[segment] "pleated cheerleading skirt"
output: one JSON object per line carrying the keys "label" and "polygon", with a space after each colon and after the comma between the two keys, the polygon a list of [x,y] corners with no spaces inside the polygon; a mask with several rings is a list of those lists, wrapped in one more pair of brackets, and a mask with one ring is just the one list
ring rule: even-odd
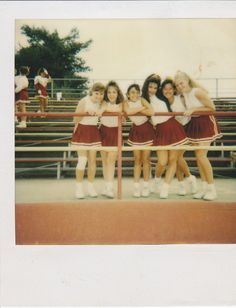
{"label": "pleated cheerleading skirt", "polygon": [[99,130],[97,126],[95,125],[84,125],[79,123],[75,126],[71,141],[71,144],[75,145],[84,146],[101,146],[101,138]]}
{"label": "pleated cheerleading skirt", "polygon": [[138,125],[133,124],[130,130],[128,139],[127,143],[132,146],[148,146],[153,144],[153,141],[155,137],[154,130],[152,124],[148,121],[143,124],[136,126]]}
{"label": "pleated cheerleading skirt", "polygon": [[103,146],[118,146],[118,127],[108,127],[104,125],[101,125],[99,129],[101,137],[102,145]]}
{"label": "pleated cheerleading skirt", "polygon": [[174,118],[170,118],[170,119],[163,123],[157,124],[155,127],[155,136],[154,145],[157,146],[180,145],[186,143],[188,140],[186,136],[186,134],[182,125]]}
{"label": "pleated cheerleading skirt", "polygon": [[191,117],[191,121],[186,125],[186,134],[190,142],[210,142],[222,137],[219,126],[214,116],[210,115],[209,117],[208,115],[206,116]]}

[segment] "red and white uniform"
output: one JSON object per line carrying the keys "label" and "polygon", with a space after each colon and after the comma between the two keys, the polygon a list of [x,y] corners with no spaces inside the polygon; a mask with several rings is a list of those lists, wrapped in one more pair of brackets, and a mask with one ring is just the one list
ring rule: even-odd
{"label": "red and white uniform", "polygon": [[[132,146],[137,146],[146,145],[148,146],[153,144],[154,135],[154,131],[152,126],[148,119],[148,117],[144,115],[145,116],[137,116],[133,115],[135,116],[129,116],[129,117],[133,124],[130,130],[128,139],[127,143]],[[133,102],[129,101],[128,104],[129,108],[138,108],[143,106],[141,102],[141,99],[137,100],[139,101]]]}
{"label": "red and white uniform", "polygon": [[[183,103],[180,96],[178,95],[176,96],[174,96],[174,101],[171,105],[171,108],[173,112],[184,112],[186,111],[186,107]],[[187,116],[175,116],[175,118],[178,122],[184,126],[191,120],[191,117]]]}
{"label": "red and white uniform", "polygon": [[47,85],[49,81],[49,78],[43,77],[39,75],[35,77],[34,82],[36,92],[36,96],[44,98],[47,98],[48,96],[47,89]]}
{"label": "red and white uniform", "polygon": [[[220,132],[219,126],[214,116],[210,115],[211,116],[207,115],[196,116],[192,115],[190,120],[186,127],[186,132],[188,139],[192,142],[209,142],[222,137],[222,135]],[[188,93],[184,93],[185,102],[188,109],[198,107],[204,107],[204,105],[199,101],[195,95],[197,88],[192,88],[192,90]]]}
{"label": "red and white uniform", "polygon": [[[101,138],[100,133],[97,126],[99,117],[97,116],[84,116],[79,123],[76,123],[73,133],[72,137],[71,144],[75,145],[86,146],[100,146],[101,144]],[[90,96],[86,96],[83,100],[85,101],[85,112],[95,112],[99,111],[100,107],[100,103],[93,103]]]}
{"label": "red and white uniform", "polygon": [[23,103],[28,103],[28,87],[29,83],[28,78],[24,75],[17,75],[19,76],[15,76],[15,102],[18,103],[25,102]]}
{"label": "red and white uniform", "polygon": [[[117,146],[118,144],[118,117],[114,116],[102,116],[100,120],[101,125],[99,129],[101,137],[102,142],[102,146]],[[119,111],[119,105],[115,105],[109,102],[106,102],[107,106],[111,107],[111,105],[114,109],[114,112],[116,112],[114,107],[118,106],[117,107],[117,111]]]}
{"label": "red and white uniform", "polygon": [[[154,146],[159,146],[164,145],[162,146],[173,145],[180,145],[187,142],[186,134],[185,133],[183,127],[174,117],[170,116],[152,116],[152,122],[155,128],[155,133]],[[150,97],[150,101],[153,108],[154,112],[169,112],[165,102],[159,99],[154,95],[155,96]]]}

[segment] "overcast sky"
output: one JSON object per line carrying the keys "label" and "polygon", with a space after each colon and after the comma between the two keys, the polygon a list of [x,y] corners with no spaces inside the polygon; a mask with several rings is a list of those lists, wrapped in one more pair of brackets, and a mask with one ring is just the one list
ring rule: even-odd
{"label": "overcast sky", "polygon": [[94,40],[89,49],[81,54],[86,61],[87,65],[91,67],[92,71],[84,74],[92,79],[102,79],[106,80],[113,79],[143,79],[148,75],[154,72],[159,74],[163,77],[168,76],[173,76],[178,69],[185,71],[194,77],[207,78],[221,78],[236,77],[236,19],[85,19],[79,20],[75,19],[65,20],[34,20],[16,20],[16,48],[27,45],[26,39],[21,33],[20,29],[22,25],[26,24],[31,26],[44,27],[50,31],[57,30],[60,36],[66,36],[73,27],[77,27],[80,32],[80,40],[85,41],[90,39]]}

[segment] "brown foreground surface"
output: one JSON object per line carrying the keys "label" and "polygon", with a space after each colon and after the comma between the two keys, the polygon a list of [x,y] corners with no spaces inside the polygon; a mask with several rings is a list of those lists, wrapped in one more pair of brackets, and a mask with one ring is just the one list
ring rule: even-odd
{"label": "brown foreground surface", "polygon": [[97,245],[102,244],[150,244],[219,243],[236,243],[236,202],[213,202],[178,200],[172,201],[149,200],[147,201],[142,200],[136,201],[132,200],[110,201],[97,200],[96,202],[87,200],[89,201],[69,202],[16,203],[16,244],[93,244]]}

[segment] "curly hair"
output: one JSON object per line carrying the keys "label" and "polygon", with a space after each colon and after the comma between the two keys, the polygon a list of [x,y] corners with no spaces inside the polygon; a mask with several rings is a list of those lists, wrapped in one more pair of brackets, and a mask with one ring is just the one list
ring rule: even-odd
{"label": "curly hair", "polygon": [[159,89],[161,82],[161,77],[159,75],[155,74],[153,74],[149,75],[145,80],[142,88],[142,97],[145,98],[150,104],[150,100],[148,92],[148,87],[150,83],[155,83],[157,86],[157,91],[156,95],[158,98],[159,93]]}
{"label": "curly hair", "polygon": [[104,100],[107,101],[109,101],[108,96],[107,97],[109,87],[114,87],[116,90],[118,95],[116,100],[116,104],[119,104],[124,101],[124,96],[120,88],[116,82],[112,80],[110,81],[109,81],[105,88],[104,96]]}

